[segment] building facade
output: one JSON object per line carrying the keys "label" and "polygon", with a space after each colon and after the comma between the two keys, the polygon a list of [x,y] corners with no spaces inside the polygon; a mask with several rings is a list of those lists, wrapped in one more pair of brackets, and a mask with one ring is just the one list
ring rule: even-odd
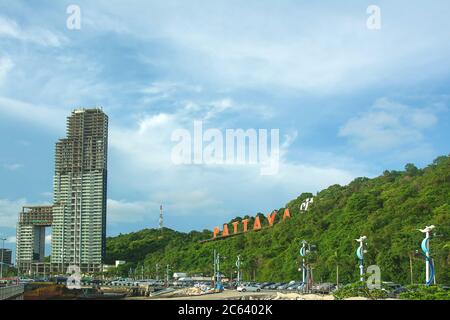
{"label": "building facade", "polygon": [[19,214],[19,217],[16,230],[16,266],[23,272],[29,271],[33,263],[40,263],[44,262],[45,256],[45,228],[52,226],[52,214],[53,206],[24,206]]}
{"label": "building facade", "polygon": [[9,249],[0,249],[0,264],[2,261],[4,265],[12,265],[12,251]]}
{"label": "building facade", "polygon": [[[106,250],[106,218],[107,182],[108,116],[99,108],[74,110],[67,120],[67,137],[58,141],[55,148],[55,170],[53,186],[54,190],[54,202],[52,206],[25,206],[19,216],[19,220],[17,225],[16,262],[21,273],[30,273],[51,271],[64,272],[68,266],[75,265],[80,267],[82,272],[101,272]],[[51,250],[51,256],[50,263],[44,261],[45,257],[45,227],[52,227]]]}
{"label": "building facade", "polygon": [[74,265],[80,266],[83,271],[97,271],[101,269],[106,249],[106,212],[107,190],[107,159],[108,137],[108,116],[100,109],[80,109],[72,112],[67,121],[67,137],[56,144],[55,155],[54,195],[51,264]]}

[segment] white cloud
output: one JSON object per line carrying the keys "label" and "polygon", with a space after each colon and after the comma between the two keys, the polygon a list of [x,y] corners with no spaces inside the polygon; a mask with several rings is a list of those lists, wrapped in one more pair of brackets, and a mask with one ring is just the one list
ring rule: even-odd
{"label": "white cloud", "polygon": [[8,74],[14,67],[14,63],[13,62],[10,58],[5,56],[6,57],[0,57],[0,85],[5,81]]}
{"label": "white cloud", "polygon": [[68,41],[68,39],[61,35],[42,28],[37,27],[29,28],[23,28],[17,24],[17,22],[3,16],[0,16],[0,37],[4,37],[11,38],[26,42],[31,42],[39,45],[53,47],[58,47],[62,45]]}
{"label": "white cloud", "polygon": [[0,199],[0,227],[15,228],[18,219],[18,215],[21,210],[22,206],[26,204],[26,199],[11,200],[5,199]]}
{"label": "white cloud", "polygon": [[438,121],[437,113],[442,110],[434,108],[417,108],[394,102],[384,98],[376,101],[374,105],[367,111],[349,120],[339,129],[339,136],[348,138],[359,149],[368,152],[379,152],[405,146],[416,146],[424,142],[425,138],[424,134],[426,129],[432,128]]}
{"label": "white cloud", "polygon": [[19,119],[33,125],[38,125],[45,128],[48,128],[59,131],[63,131],[65,127],[64,120],[67,116],[69,114],[60,108],[55,108],[39,105],[35,105],[21,101],[0,96],[0,113]]}
{"label": "white cloud", "polygon": [[[221,1],[203,2],[199,5],[188,4],[183,1],[174,1],[170,4],[164,3],[153,3],[147,6],[106,2],[99,2],[99,17],[108,14],[118,21],[133,21],[127,24],[127,36],[150,41],[160,38],[184,53],[169,63],[196,76],[202,76],[209,82],[215,81],[228,87],[288,88],[315,93],[336,92],[392,83],[407,83],[419,81],[437,74],[445,75],[444,66],[449,66],[448,28],[449,24],[447,14],[448,4],[442,1],[431,6],[425,3],[411,7],[407,2],[381,5],[387,13],[383,19],[383,27],[378,33],[366,29],[367,14],[364,8],[354,4],[330,3],[325,6],[318,6],[311,2],[302,4],[289,1],[274,3],[255,1],[238,2],[234,1]],[[425,23],[411,23],[411,21],[422,21],[424,16],[434,17]],[[110,31],[116,31],[116,24],[110,26]],[[155,61],[148,58],[149,64],[154,65]],[[408,6],[408,14],[403,13]]]}
{"label": "white cloud", "polygon": [[134,128],[112,127],[110,137],[111,154],[116,164],[114,171],[122,173],[113,177],[111,183],[123,186],[129,193],[145,191],[149,196],[138,202],[108,200],[108,209],[111,222],[133,223],[154,219],[160,203],[164,203],[173,216],[190,216],[196,213],[205,216],[217,216],[219,220],[234,214],[248,214],[263,210],[269,210],[284,205],[283,201],[288,201],[305,191],[315,192],[334,183],[346,184],[361,172],[348,171],[327,165],[319,166],[288,161],[288,150],[298,134],[294,131],[285,135],[282,145],[280,170],[278,175],[264,177],[260,175],[259,165],[229,166],[179,166],[172,164],[170,155],[173,144],[170,139],[172,131],[190,123],[173,114],[158,114],[153,116],[147,116],[140,120]]}
{"label": "white cloud", "polygon": [[3,168],[9,171],[15,171],[23,167],[23,165],[18,163],[14,163],[10,164],[3,164]]}
{"label": "white cloud", "polygon": [[46,235],[45,238],[45,244],[51,244],[52,235],[50,234],[48,235]]}
{"label": "white cloud", "polygon": [[6,241],[6,243],[11,244],[15,244],[16,242],[16,236],[9,236]]}
{"label": "white cloud", "polygon": [[123,223],[131,223],[141,222],[147,219],[151,212],[153,207],[157,209],[158,205],[154,203],[153,204],[142,202],[131,202],[120,200],[108,199],[107,203],[108,217],[107,216],[108,223],[116,224]]}

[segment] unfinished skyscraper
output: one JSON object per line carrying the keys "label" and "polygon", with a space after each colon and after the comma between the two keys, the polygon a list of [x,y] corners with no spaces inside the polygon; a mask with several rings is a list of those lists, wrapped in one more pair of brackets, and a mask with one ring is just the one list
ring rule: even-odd
{"label": "unfinished skyscraper", "polygon": [[16,233],[16,264],[21,272],[28,272],[32,269],[32,265],[42,263],[44,262],[45,254],[45,228],[52,226],[52,206],[24,206],[19,216]]}
{"label": "unfinished skyscraper", "polygon": [[67,138],[61,140],[56,144],[55,157],[54,196],[52,236],[52,247],[51,260],[52,264],[71,265],[80,266],[82,270],[90,272],[100,270],[105,255],[106,245],[106,212],[107,190],[107,159],[108,137],[108,116],[100,109],[80,109],[72,112],[67,121]]}

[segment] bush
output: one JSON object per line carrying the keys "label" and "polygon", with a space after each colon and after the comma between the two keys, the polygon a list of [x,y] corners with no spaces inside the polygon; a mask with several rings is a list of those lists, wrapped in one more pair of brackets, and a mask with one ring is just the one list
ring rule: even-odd
{"label": "bush", "polygon": [[334,297],[338,300],[354,297],[363,297],[376,300],[377,299],[384,299],[388,297],[386,292],[379,289],[374,289],[370,290],[365,282],[357,282],[345,286],[341,288],[333,293]]}
{"label": "bush", "polygon": [[450,290],[445,290],[439,286],[432,286],[428,287],[424,285],[417,286],[407,286],[408,291],[400,294],[400,299],[411,300],[450,300]]}

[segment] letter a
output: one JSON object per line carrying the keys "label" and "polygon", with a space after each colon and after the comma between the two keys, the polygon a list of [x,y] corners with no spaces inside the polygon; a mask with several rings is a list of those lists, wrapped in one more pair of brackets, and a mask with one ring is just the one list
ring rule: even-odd
{"label": "letter a", "polygon": [[254,231],[260,230],[261,228],[261,224],[259,216],[258,215],[255,219],[254,224]]}
{"label": "letter a", "polygon": [[381,28],[381,10],[379,6],[374,5],[370,5],[367,9],[367,14],[371,14],[367,20],[366,25],[369,30],[380,30]]}
{"label": "letter a", "polygon": [[288,208],[286,208],[284,212],[283,218],[283,222],[286,218],[291,218],[290,213]]}

